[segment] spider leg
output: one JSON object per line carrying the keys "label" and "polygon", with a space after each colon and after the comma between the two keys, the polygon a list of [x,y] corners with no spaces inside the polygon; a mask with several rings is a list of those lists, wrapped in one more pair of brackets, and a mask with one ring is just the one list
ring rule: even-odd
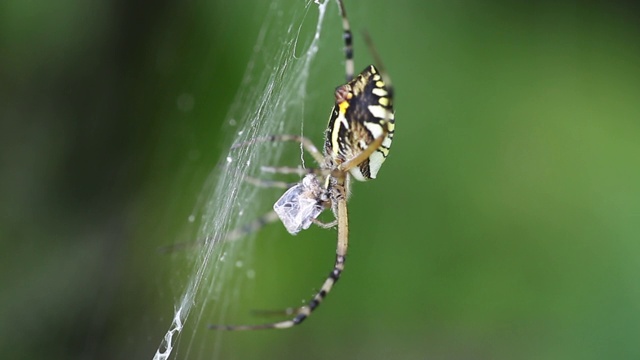
{"label": "spider leg", "polygon": [[313,219],[312,222],[316,225],[320,227],[320,228],[327,229],[335,227],[338,223],[338,220],[336,219],[330,222],[324,222],[317,219]]}
{"label": "spider leg", "polygon": [[303,322],[322,302],[326,297],[340,277],[344,269],[348,245],[348,221],[346,197],[342,186],[338,184],[340,194],[337,200],[338,234],[338,241],[336,251],[336,257],[333,269],[329,274],[319,290],[311,299],[307,304],[296,309],[287,309],[284,313],[295,314],[293,318],[284,321],[268,323],[256,325],[218,325],[212,324],[207,327],[211,329],[235,331],[248,330],[275,329],[284,329],[293,327]]}
{"label": "spider leg", "polygon": [[346,79],[347,83],[354,79],[354,63],[353,56],[352,35],[349,22],[347,16],[342,0],[337,0],[340,9],[340,13],[342,18],[343,34],[343,38],[345,42],[345,63]]}
{"label": "spider leg", "polygon": [[364,39],[370,52],[372,53],[375,63],[376,64],[384,83],[387,89],[388,95],[392,102],[393,96],[393,86],[391,80],[386,71],[385,67],[379,54],[376,49],[370,36],[368,32],[364,31],[363,33]]}
{"label": "spider leg", "polygon": [[308,174],[327,175],[330,171],[318,168],[287,167],[262,166],[261,169],[262,171],[267,173],[282,174],[295,174],[300,176],[304,176]]}
{"label": "spider leg", "polygon": [[160,253],[167,254],[186,250],[191,249],[202,246],[207,242],[208,238],[203,239],[194,241],[184,241],[158,247],[156,251]]}
{"label": "spider leg", "polygon": [[238,148],[252,145],[256,143],[265,142],[295,142],[300,143],[307,152],[316,160],[318,164],[324,164],[324,157],[314,144],[307,138],[303,136],[297,135],[293,135],[283,134],[281,135],[273,135],[255,138],[248,141],[243,142],[232,145],[231,149],[236,149]]}
{"label": "spider leg", "polygon": [[[248,223],[238,227],[228,233],[223,241],[235,241],[250,234],[258,231],[267,225],[278,221],[280,219],[273,210]],[[157,251],[161,253],[171,253],[188,249],[190,249],[202,246],[206,243],[209,238],[205,238],[197,241],[185,241],[159,247]]]}
{"label": "spider leg", "polygon": [[288,189],[293,186],[297,184],[296,182],[289,182],[270,180],[266,180],[247,176],[243,179],[247,182],[253,185],[258,187],[269,188],[273,188]]}
{"label": "spider leg", "polygon": [[275,316],[290,316],[296,314],[296,313],[298,309],[293,307],[277,310],[252,310],[251,313],[256,316],[266,317]]}
{"label": "spider leg", "polygon": [[234,241],[239,239],[245,236],[258,231],[267,225],[278,221],[280,219],[274,211],[269,211],[269,212],[248,223],[237,228],[228,233],[224,241]]}

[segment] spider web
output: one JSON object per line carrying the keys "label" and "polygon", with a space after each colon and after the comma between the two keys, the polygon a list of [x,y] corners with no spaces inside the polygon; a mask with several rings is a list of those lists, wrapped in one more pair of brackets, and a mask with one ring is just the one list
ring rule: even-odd
{"label": "spider web", "polygon": [[[250,266],[253,241],[251,235],[239,241],[225,241],[225,237],[232,230],[262,215],[260,189],[241,180],[248,176],[260,176],[260,165],[279,163],[282,147],[263,143],[259,146],[248,146],[229,151],[223,155],[204,186],[190,219],[195,230],[194,239],[203,239],[204,245],[194,251],[184,251],[176,256],[184,256],[190,267],[186,275],[177,280],[184,287],[175,303],[171,321],[153,359],[186,358],[219,358],[223,332],[207,330],[207,325],[213,323],[226,323],[225,315],[239,297],[240,285],[255,275]],[[304,105],[306,98],[311,64],[318,51],[321,31],[328,0],[303,2],[290,6],[281,0],[274,0],[267,12],[239,91],[226,117],[227,144],[246,142],[261,136],[285,133],[303,133]],[[309,28],[315,20],[315,27],[305,35],[303,27]],[[300,161],[305,164],[301,153]]]}

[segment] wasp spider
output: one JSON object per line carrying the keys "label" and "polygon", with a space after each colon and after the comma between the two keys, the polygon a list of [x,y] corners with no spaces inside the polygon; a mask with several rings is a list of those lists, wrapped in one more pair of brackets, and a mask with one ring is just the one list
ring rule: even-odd
{"label": "wasp spider", "polygon": [[[370,65],[354,78],[354,67],[351,29],[342,1],[338,0],[342,22],[345,45],[347,83],[337,88],[335,92],[335,103],[325,132],[324,155],[305,137],[293,135],[278,135],[255,139],[249,143],[261,141],[278,142],[287,141],[300,142],[303,147],[318,163],[319,167],[310,169],[278,167],[265,168],[277,173],[297,173],[304,177],[301,182],[289,188],[274,205],[274,211],[289,232],[294,235],[314,224],[324,227],[337,226],[338,234],[336,256],[333,268],[319,290],[306,305],[285,311],[292,317],[287,320],[257,325],[208,325],[212,329],[240,330],[275,329],[290,328],[303,322],[322,302],[340,277],[344,268],[348,244],[348,225],[347,204],[351,177],[363,181],[376,178],[378,171],[388,155],[394,133],[393,93],[391,84],[385,73]],[[335,217],[334,221],[325,224],[316,218],[326,209],[331,209]],[[381,62],[366,33],[365,37],[376,61],[381,67]],[[277,182],[277,186],[284,187],[285,183]],[[272,215],[265,221],[270,221],[276,217]],[[247,142],[236,146],[247,146]]]}

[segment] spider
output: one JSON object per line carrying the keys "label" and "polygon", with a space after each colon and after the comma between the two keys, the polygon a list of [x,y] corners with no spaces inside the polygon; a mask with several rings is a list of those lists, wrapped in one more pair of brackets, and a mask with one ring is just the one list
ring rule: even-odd
{"label": "spider", "polygon": [[[310,169],[279,167],[264,168],[276,173],[287,174],[295,173],[303,176],[302,181],[289,188],[274,205],[275,212],[289,233],[294,235],[314,224],[324,228],[338,227],[337,246],[334,266],[318,292],[304,306],[284,311],[292,317],[287,320],[255,325],[209,325],[209,329],[238,330],[281,329],[290,328],[303,322],[323,301],[340,277],[344,269],[349,237],[347,202],[350,191],[351,176],[360,181],[375,179],[380,168],[387,156],[393,139],[394,127],[393,93],[391,83],[384,71],[380,71],[373,65],[368,66],[354,78],[354,67],[351,30],[342,0],[337,0],[341,14],[345,49],[346,83],[335,90],[335,102],[325,134],[323,155],[308,138],[295,135],[277,135],[254,139],[248,143],[235,145],[237,147],[257,142],[298,142],[317,162],[319,167]],[[334,221],[327,223],[322,222],[316,218],[326,209],[331,209],[335,217]],[[381,62],[366,32],[365,39],[378,65],[382,68]],[[254,229],[276,218],[271,212],[267,219],[249,226]],[[285,183],[278,183],[274,186],[285,187]]]}

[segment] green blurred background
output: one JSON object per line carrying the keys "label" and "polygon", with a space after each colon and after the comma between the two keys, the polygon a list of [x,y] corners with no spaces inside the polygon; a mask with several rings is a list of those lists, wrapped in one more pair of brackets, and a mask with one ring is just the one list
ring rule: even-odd
{"label": "green blurred background", "polygon": [[[639,11],[635,2],[551,2],[381,0],[346,2],[354,30],[366,28],[372,35],[396,86],[397,130],[392,153],[375,182],[356,184],[350,204],[351,246],[347,270],[325,304],[303,326],[287,331],[211,334],[211,343],[182,342],[177,358],[266,359],[640,359],[640,260],[640,41]],[[206,1],[5,1],[0,4],[0,140],[1,144],[0,209],[0,353],[12,359],[151,359],[170,323],[174,307],[191,269],[155,250],[180,239],[204,183],[231,139],[222,123],[239,86],[269,3]],[[318,286],[332,260],[336,234],[316,229],[291,240],[280,226],[273,226],[257,237],[254,258],[258,276],[242,290],[237,312],[226,315],[232,323],[254,308],[287,306],[309,296],[312,286]],[[333,3],[324,22],[328,32],[312,69],[309,101],[326,112],[305,121],[305,130],[319,143],[335,88],[343,81],[339,20]],[[355,41],[357,70],[371,61],[358,35]],[[280,6],[304,7],[304,1],[285,0]]]}

